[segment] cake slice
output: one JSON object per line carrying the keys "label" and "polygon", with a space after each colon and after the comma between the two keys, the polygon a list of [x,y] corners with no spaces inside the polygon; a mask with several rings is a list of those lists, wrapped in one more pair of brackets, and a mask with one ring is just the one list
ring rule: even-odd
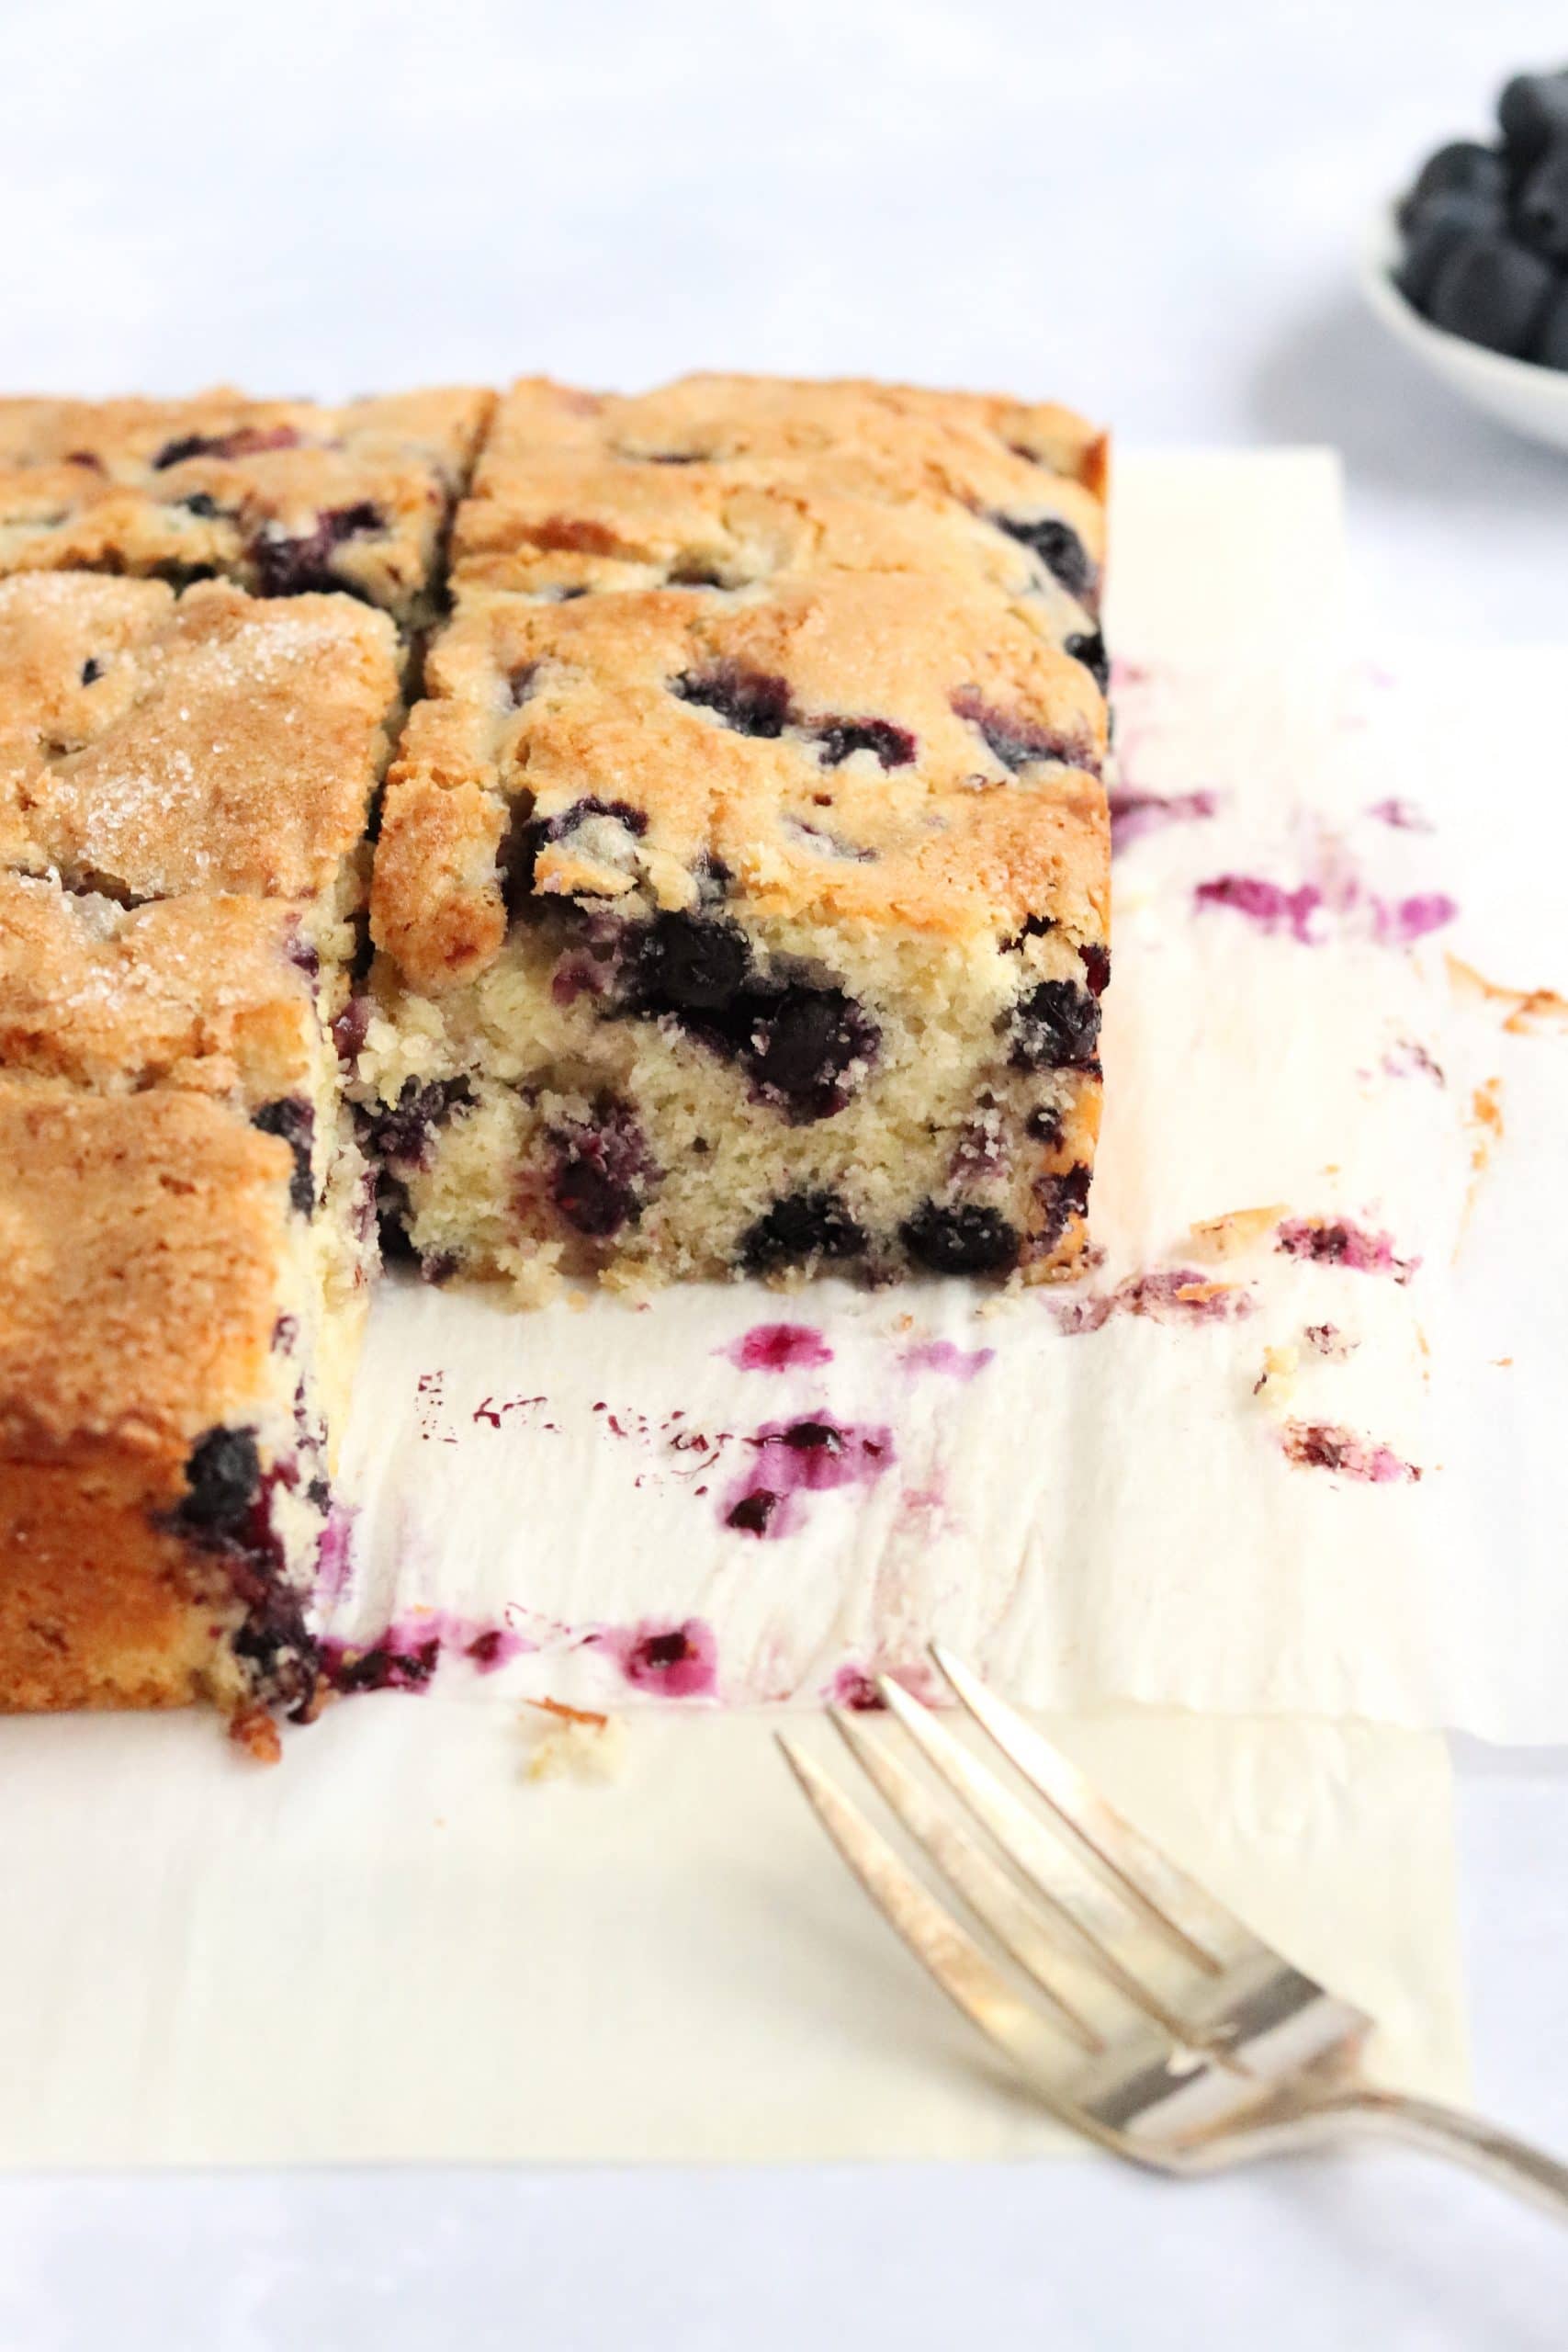
{"label": "cake slice", "polygon": [[194,1091],[97,1093],[39,1076],[0,1074],[0,1226],[7,1269],[0,1356],[0,1705],[15,1710],[214,1702],[263,1753],[276,1745],[267,1709],[313,1710],[318,1663],[304,1613],[331,1520],[321,1408],[310,1366],[321,1310],[308,1218],[294,1203],[295,1160],[288,1145]]}
{"label": "cake slice", "polygon": [[341,589],[388,610],[407,631],[425,627],[439,610],[446,530],[492,402],[490,393],[471,389],[432,390],[326,407],[305,401],[256,401],[224,389],[183,401],[0,400],[0,573],[86,569],[159,578],[178,585],[217,575],[268,597]]}
{"label": "cake slice", "polygon": [[351,1011],[360,1088],[389,1207],[429,1272],[498,1272],[536,1295],[558,1271],[625,1282],[820,1267],[1044,1276],[1066,1271],[1079,1252],[1099,1103],[1099,999],[1109,973],[1105,705],[1089,668],[1063,650],[1042,604],[957,581],[934,560],[930,569],[782,575],[766,594],[684,589],[592,594],[562,603],[464,586],[390,773],[373,881],[374,989]]}
{"label": "cake slice", "polygon": [[342,1093],[333,1032],[362,934],[368,823],[399,705],[397,638],[389,616],[338,594],[267,603],[218,582],[175,593],[162,582],[60,572],[0,579],[0,1219],[10,1272],[0,1329],[0,1705],[16,1708],[216,1701],[264,1747],[267,1708],[312,1709],[317,1668],[305,1613],[319,1566],[343,1546],[330,1492],[330,1453],[367,1301],[370,1199]]}
{"label": "cake slice", "polygon": [[51,572],[0,579],[0,866],[45,875],[130,902],[197,892],[251,894],[297,902],[302,944],[328,962],[352,953],[351,919],[364,899],[367,827],[399,708],[397,644],[389,619],[341,594],[268,603],[217,582],[175,593],[160,582]]}

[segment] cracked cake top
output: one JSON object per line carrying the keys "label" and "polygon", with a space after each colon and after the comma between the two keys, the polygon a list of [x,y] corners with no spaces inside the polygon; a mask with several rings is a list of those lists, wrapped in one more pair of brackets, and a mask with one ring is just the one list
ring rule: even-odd
{"label": "cracked cake top", "polygon": [[811,566],[971,572],[1015,593],[1031,585],[1092,611],[1104,555],[1104,438],[1066,409],[875,384],[694,376],[638,398],[593,395],[529,379],[503,396],[454,536],[457,575],[529,590],[682,583],[732,585]]}
{"label": "cracked cake top", "polygon": [[310,1091],[318,1056],[314,982],[291,906],[257,898],[187,896],[129,910],[101,896],[67,893],[53,878],[0,874],[0,1069],[63,1078],[93,1089],[130,1091],[164,1083],[254,1105]]}
{"label": "cracked cake top", "polygon": [[177,597],[164,583],[76,574],[23,574],[0,581],[0,863],[134,900],[208,889],[303,899],[332,889],[362,836],[398,702],[396,639],[389,618],[344,596],[310,595],[282,603],[256,600],[224,583],[200,583]]}
{"label": "cracked cake top", "polygon": [[24,1461],[116,1453],[164,1461],[170,1491],[177,1493],[190,1441],[213,1425],[244,1418],[263,1385],[277,1314],[279,1262],[286,1246],[290,1157],[286,1144],[188,1092],[92,1095],[48,1079],[0,1075],[0,1235],[7,1267],[6,1315],[0,1320],[0,1453]]}
{"label": "cracked cake top", "polygon": [[462,484],[492,401],[489,392],[465,389],[426,390],[325,407],[304,401],[255,401],[224,388],[184,401],[0,399],[0,572],[94,569],[186,581],[220,575],[260,594],[284,595],[342,587],[409,620],[427,604],[450,503]]}
{"label": "cracked cake top", "polygon": [[1012,932],[1035,914],[1078,938],[1102,937],[1108,888],[1104,704],[1087,669],[1053,642],[1035,607],[913,575],[872,573],[784,581],[763,600],[675,590],[549,604],[469,590],[431,654],[428,681],[390,773],[373,886],[373,930],[415,985],[438,988],[470,976],[492,958],[523,899],[569,897],[647,913],[728,899],[737,912],[960,936]]}

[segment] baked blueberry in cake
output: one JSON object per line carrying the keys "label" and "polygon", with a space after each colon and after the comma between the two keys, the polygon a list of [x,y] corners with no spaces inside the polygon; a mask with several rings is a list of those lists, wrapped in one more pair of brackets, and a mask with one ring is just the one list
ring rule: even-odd
{"label": "baked blueberry in cake", "polygon": [[491,406],[491,394],[469,389],[427,390],[325,407],[304,401],[255,401],[223,389],[182,401],[0,400],[0,572],[94,570],[160,578],[178,585],[217,576],[269,597],[341,590],[387,609],[407,630],[427,626],[439,607],[446,528]]}
{"label": "baked blueberry in cake", "polygon": [[621,1282],[837,1267],[1039,1277],[1066,1270],[1078,1253],[1099,1102],[1099,1001],[1108,968],[1104,704],[1088,667],[1062,649],[1034,600],[899,570],[782,576],[761,595],[684,589],[604,591],[563,603],[464,586],[390,773],[373,881],[373,934],[381,951],[354,1072],[380,1114],[428,1102],[416,1148],[398,1159],[409,1238],[421,1259],[510,1277],[532,1294],[559,1271]]}

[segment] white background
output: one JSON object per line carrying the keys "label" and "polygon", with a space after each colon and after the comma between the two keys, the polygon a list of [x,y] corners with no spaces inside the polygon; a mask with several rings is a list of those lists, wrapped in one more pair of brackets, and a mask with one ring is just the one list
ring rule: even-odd
{"label": "white background", "polygon": [[[1345,452],[1361,635],[1512,642],[1568,633],[1568,468],[1461,410],[1359,315],[1351,277],[1368,214],[1426,146],[1472,125],[1506,69],[1568,59],[1568,21],[1552,0],[1081,1],[796,0],[788,9],[580,0],[519,6],[288,0],[240,11],[171,0],[0,5],[0,381],[12,390],[182,390],[224,376],[260,390],[333,392],[536,368],[629,389],[694,364],[885,373],[1040,391],[1100,413],[1140,447],[1328,440]],[[361,2175],[0,2184],[0,2345],[28,2352],[91,2343],[141,2347],[635,2346],[980,2345],[1560,2347],[1568,2338],[1568,2242],[1455,2176],[1395,2159],[1292,2168],[1231,2188],[1176,2191],[1090,2166],[795,2174]],[[1551,1760],[1463,1758],[1461,1825],[1481,2097],[1509,2120],[1568,2145],[1567,1791]],[[1553,786],[1551,758],[1495,798],[1526,854]]]}

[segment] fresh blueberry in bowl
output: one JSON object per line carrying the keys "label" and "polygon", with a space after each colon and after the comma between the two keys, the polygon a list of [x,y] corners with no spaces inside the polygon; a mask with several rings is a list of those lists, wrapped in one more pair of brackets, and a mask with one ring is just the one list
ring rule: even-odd
{"label": "fresh blueberry in bowl", "polygon": [[1426,156],[1391,213],[1381,218],[1363,273],[1364,291],[1388,329],[1471,402],[1534,438],[1568,449],[1568,64],[1554,70],[1515,74],[1500,93],[1493,136],[1450,139]]}

